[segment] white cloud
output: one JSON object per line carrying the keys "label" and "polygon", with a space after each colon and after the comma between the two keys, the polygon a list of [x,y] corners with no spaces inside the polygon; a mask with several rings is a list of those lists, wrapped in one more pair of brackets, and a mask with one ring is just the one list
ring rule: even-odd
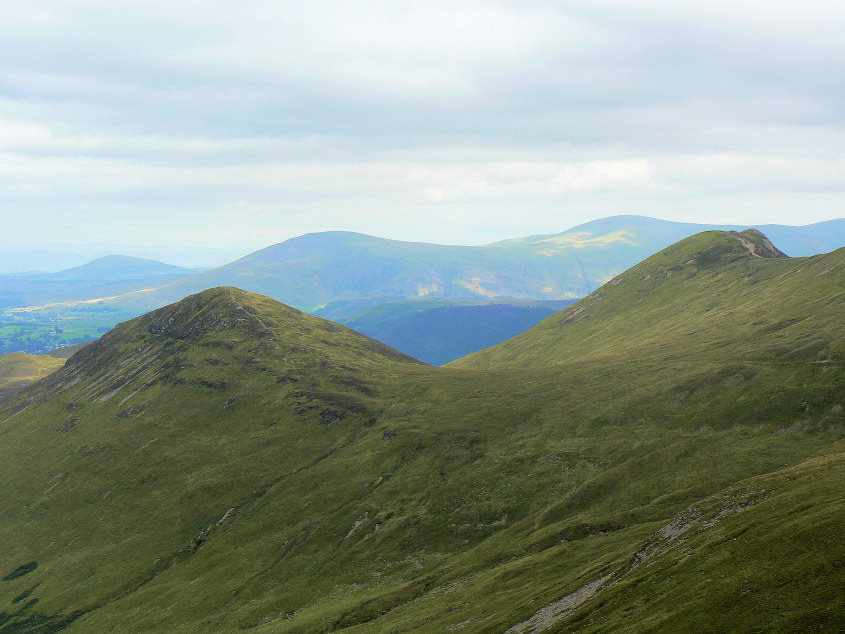
{"label": "white cloud", "polygon": [[[845,135],[845,37],[845,6],[840,2],[746,2],[588,1],[433,0],[429,2],[252,1],[228,2],[4,0],[0,10],[0,221],[13,240],[57,228],[54,239],[124,230],[161,236],[155,224],[163,222],[200,240],[226,239],[256,246],[260,236],[286,237],[289,231],[340,228],[435,240],[480,242],[527,233],[559,231],[591,217],[632,212],[689,220],[754,221],[769,208],[772,221],[786,221],[790,204],[805,210],[812,221],[842,215]],[[132,226],[115,216],[118,212],[133,216]],[[233,230],[230,214],[243,219]]]}

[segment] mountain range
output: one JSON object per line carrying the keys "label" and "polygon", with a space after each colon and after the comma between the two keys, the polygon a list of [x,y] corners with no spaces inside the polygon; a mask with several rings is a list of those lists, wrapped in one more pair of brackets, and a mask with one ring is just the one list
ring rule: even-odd
{"label": "mountain range", "polygon": [[[39,351],[93,337],[120,322],[207,288],[233,286],[268,296],[351,327],[431,363],[440,364],[503,341],[551,314],[537,303],[581,298],[650,254],[709,226],[665,221],[639,216],[616,216],[580,225],[560,234],[530,236],[482,246],[454,246],[395,241],[345,231],[309,234],[273,245],[216,269],[198,272],[135,258],[104,258],[79,268],[54,274],[0,277],[0,304],[17,320],[46,325],[58,325],[63,332],[55,334],[50,327],[29,337],[17,336],[0,344],[0,351]],[[789,255],[806,256],[845,246],[844,219],[800,227],[769,225],[763,227]],[[743,227],[718,227],[722,230],[735,230]]]}
{"label": "mountain range", "polygon": [[[153,292],[131,298],[145,309],[207,288],[229,285],[269,296],[310,313],[336,301],[379,298],[481,300],[501,299],[558,300],[585,296],[622,271],[663,247],[708,228],[702,225],[664,221],[638,216],[617,216],[580,225],[560,234],[532,236],[480,246],[453,246],[397,241],[349,232],[329,232],[308,234],[262,249],[229,264],[182,279]],[[845,246],[845,218],[803,227],[765,226],[760,230],[779,235],[781,248],[793,256],[805,256]],[[721,230],[735,230],[747,227],[717,227]]]}
{"label": "mountain range", "polygon": [[209,289],[126,322],[71,357],[65,366],[0,406],[0,631],[235,631],[275,632],[368,631],[688,631],[835,631],[845,614],[842,482],[845,465],[845,249],[805,258],[788,258],[757,231],[708,231],[665,247],[577,302],[512,340],[441,367],[431,367],[345,327],[296,310],[267,297],[228,287]]}

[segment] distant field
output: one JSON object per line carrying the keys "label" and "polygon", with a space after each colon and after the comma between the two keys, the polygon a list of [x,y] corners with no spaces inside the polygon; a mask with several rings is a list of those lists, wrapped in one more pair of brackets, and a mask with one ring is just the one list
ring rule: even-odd
{"label": "distant field", "polygon": [[2,323],[0,327],[0,354],[15,352],[26,352],[32,354],[44,354],[54,349],[98,338],[102,333],[96,325],[82,323],[64,328],[60,327],[61,332],[57,332],[56,327],[50,324],[33,323],[23,324],[16,324]]}
{"label": "distant field", "polygon": [[0,354],[15,352],[26,352],[32,354],[45,354],[55,349],[96,339],[119,323],[132,317],[131,315],[96,305],[89,305],[82,307],[70,307],[61,309],[8,312],[0,314]]}

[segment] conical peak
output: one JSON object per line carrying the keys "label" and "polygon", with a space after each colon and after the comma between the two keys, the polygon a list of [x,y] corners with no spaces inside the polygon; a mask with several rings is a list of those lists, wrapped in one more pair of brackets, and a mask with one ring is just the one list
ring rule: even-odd
{"label": "conical peak", "polygon": [[[181,339],[186,338],[191,339],[215,332],[236,329],[248,331],[250,335],[257,337],[270,336],[274,333],[258,317],[262,309],[257,305],[263,297],[231,287],[217,287],[187,297],[176,303],[150,313],[141,319],[141,325],[151,333]],[[299,312],[285,306],[292,313]],[[280,307],[284,306],[273,301]]]}

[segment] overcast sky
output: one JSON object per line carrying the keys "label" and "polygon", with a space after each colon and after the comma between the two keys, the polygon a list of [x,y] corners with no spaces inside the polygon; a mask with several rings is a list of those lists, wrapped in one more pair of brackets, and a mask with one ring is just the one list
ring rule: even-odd
{"label": "overcast sky", "polygon": [[586,1],[582,2],[429,0],[422,2],[107,0],[2,0],[0,12],[0,243],[24,245],[49,241],[204,246],[251,250],[309,231],[343,229],[408,240],[472,244],[529,234],[558,232],[591,219],[627,212],[693,222],[806,224],[845,215],[845,2]]}

